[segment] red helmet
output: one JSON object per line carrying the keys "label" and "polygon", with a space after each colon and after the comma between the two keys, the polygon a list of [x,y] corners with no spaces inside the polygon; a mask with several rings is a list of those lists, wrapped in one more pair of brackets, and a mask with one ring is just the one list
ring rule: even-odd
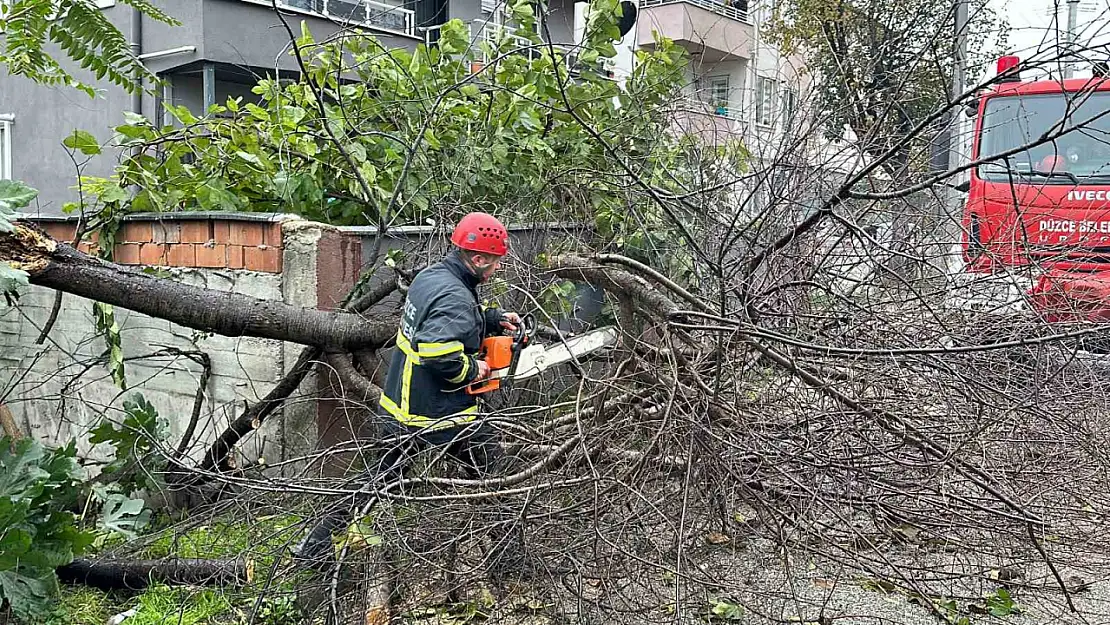
{"label": "red helmet", "polygon": [[479,212],[472,212],[459,221],[452,235],[451,240],[454,245],[465,250],[504,256],[508,251],[508,240],[507,231],[500,221],[491,215]]}

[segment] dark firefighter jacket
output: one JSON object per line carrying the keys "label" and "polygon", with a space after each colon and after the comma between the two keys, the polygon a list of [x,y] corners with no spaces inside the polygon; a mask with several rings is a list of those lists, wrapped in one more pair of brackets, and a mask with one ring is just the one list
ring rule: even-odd
{"label": "dark firefighter jacket", "polygon": [[484,337],[500,331],[501,311],[495,308],[483,309],[477,295],[478,278],[467,269],[457,252],[452,252],[442,261],[427,268],[416,276],[408,290],[396,339],[397,347],[392,357],[380,403],[383,410],[403,424],[423,428],[449,427],[474,420],[477,410],[477,398],[465,392],[465,388],[478,374],[476,357]]}

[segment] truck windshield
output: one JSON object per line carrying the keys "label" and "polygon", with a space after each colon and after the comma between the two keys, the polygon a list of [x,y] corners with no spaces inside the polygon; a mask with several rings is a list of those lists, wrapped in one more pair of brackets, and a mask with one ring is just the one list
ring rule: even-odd
{"label": "truck windshield", "polygon": [[979,166],[979,176],[987,180],[1000,181],[1035,179],[1037,184],[1059,184],[1110,183],[1110,92],[1001,96],[990,99],[985,107],[979,152],[980,158],[1013,150],[1036,141],[1047,132],[1051,135],[1063,134],[1054,139]]}

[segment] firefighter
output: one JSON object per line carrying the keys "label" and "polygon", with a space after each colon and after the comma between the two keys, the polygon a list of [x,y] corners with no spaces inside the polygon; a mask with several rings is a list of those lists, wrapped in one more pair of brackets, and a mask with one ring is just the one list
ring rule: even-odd
{"label": "firefighter", "polygon": [[[431,447],[444,449],[474,480],[509,471],[492,427],[478,419],[477,396],[466,393],[465,388],[490,376],[488,365],[476,357],[484,336],[516,329],[521,320],[518,314],[481,306],[476,288],[495,274],[508,250],[507,229],[493,216],[483,213],[470,213],[458,223],[451,237],[453,248],[444,259],[420,272],[410,285],[404,304],[394,351],[379,404],[386,438],[403,440],[383,454],[374,471],[378,486],[390,484],[403,475],[413,453]],[[314,559],[332,550],[331,534],[349,522],[350,509],[331,514],[311,531],[296,551],[301,558]],[[521,556],[520,536],[509,539],[503,530],[494,533],[503,563]]]}
{"label": "firefighter", "polygon": [[521,318],[516,313],[505,313],[495,308],[484,309],[480,304],[476,289],[480,283],[488,281],[500,267],[501,259],[508,251],[507,231],[497,219],[485,213],[470,213],[459,222],[451,237],[454,248],[444,260],[423,270],[411,284],[404,304],[397,340],[398,348],[393,355],[380,403],[382,410],[394,423],[425,432],[445,431],[474,421],[478,398],[465,392],[465,387],[489,376],[488,366],[476,356],[484,337],[505,330],[514,331]]}

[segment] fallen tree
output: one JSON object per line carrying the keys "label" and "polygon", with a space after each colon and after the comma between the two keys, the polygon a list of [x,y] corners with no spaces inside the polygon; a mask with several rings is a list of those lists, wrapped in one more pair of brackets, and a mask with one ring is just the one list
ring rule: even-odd
{"label": "fallen tree", "polygon": [[246,560],[167,559],[159,560],[90,560],[80,558],[55,570],[61,583],[83,585],[106,591],[119,590],[142,590],[153,584],[200,586],[232,586],[250,583],[253,577],[253,564]]}
{"label": "fallen tree", "polygon": [[164,319],[186,327],[227,336],[250,336],[288,341],[321,348],[368,349],[380,347],[396,334],[396,325],[390,321],[376,322],[352,313],[315,310],[233,293],[200,288],[151,276],[143,272],[92,257],[23,224],[17,224],[12,232],[0,233],[0,255],[16,268],[27,272],[31,283]]}
{"label": "fallen tree", "polygon": [[[870,178],[896,151],[900,167],[908,146],[959,102],[921,115],[921,123],[872,144],[878,160],[830,182],[790,166],[802,140],[756,159],[686,141],[669,142],[663,122],[671,118],[664,91],[632,91],[614,113],[610,87],[573,83],[551,60],[509,53],[490,69],[491,87],[461,68],[458,34],[447,28],[442,56],[401,57],[412,75],[397,77],[397,56],[380,52],[373,41],[349,37],[343,45],[371,60],[354,71],[383,85],[376,94],[328,82],[336,58],[297,59],[320,70],[287,89],[265,82],[266,107],[190,122],[168,133],[136,122],[126,129],[137,150],[167,145],[169,158],[126,160],[120,184],[154,177],[185,197],[215,201],[201,181],[240,196],[338,222],[450,222],[465,210],[494,207],[526,223],[586,217],[596,226],[589,240],[554,235],[541,255],[513,258],[515,299],[555,328],[568,317],[559,295],[585,284],[603,291],[605,305],[589,322],[618,324],[624,341],[609,359],[553,371],[484,404],[483,419],[505,437],[503,451],[524,462],[512,473],[475,481],[441,473],[434,451],[414,474],[389,485],[371,476],[283,475],[232,462],[231,450],[285,402],[314,368],[336,374],[342,411],[374,408],[373,350],[386,347],[396,328],[394,313],[367,319],[363,313],[403,283],[388,269],[369,272],[339,312],[312,310],[183,285],[89,257],[22,224],[0,235],[0,256],[27,273],[27,281],[211,332],[278,339],[307,345],[286,377],[218,434],[200,464],[174,463],[178,486],[212,482],[235,487],[235,504],[273,507],[313,522],[324,508],[349,507],[358,512],[329,578],[318,582],[334,615],[364,599],[362,614],[379,620],[391,599],[422,608],[434,584],[455,595],[482,583],[486,542],[505,526],[521,530],[540,565],[534,583],[553,598],[542,609],[574,621],[687,622],[746,614],[776,622],[851,618],[858,599],[827,617],[822,604],[847,583],[903,594],[949,624],[1001,605],[1018,577],[1069,607],[1079,603],[1071,576],[1093,579],[1106,571],[1105,377],[1076,365],[1050,365],[1037,349],[1067,355],[1063,336],[1029,323],[1030,336],[986,345],[973,338],[982,321],[945,307],[930,241],[881,241],[876,226],[895,212],[932,228],[938,200],[925,192],[956,174],[950,171],[910,180]],[[369,461],[398,440],[348,440],[295,461],[344,452]],[[166,189],[145,184],[130,209],[157,205]],[[172,170],[179,147],[200,151],[191,170]],[[790,189],[823,189],[800,215]],[[886,270],[891,256],[903,257],[914,271]],[[664,41],[651,63],[670,59]],[[536,171],[513,166],[533,157]]]}

